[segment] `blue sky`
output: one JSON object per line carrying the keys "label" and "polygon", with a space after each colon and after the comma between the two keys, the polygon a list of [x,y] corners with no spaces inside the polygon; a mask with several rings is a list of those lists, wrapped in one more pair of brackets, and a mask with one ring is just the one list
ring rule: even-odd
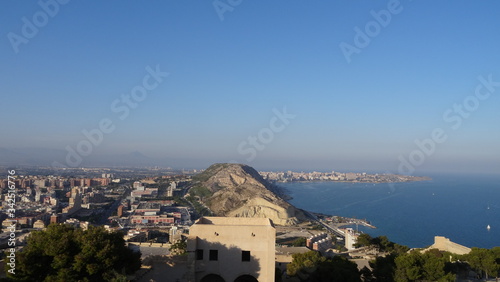
{"label": "blue sky", "polygon": [[[153,1],[70,1],[65,4],[53,1],[1,1],[0,6],[0,91],[2,99],[0,148],[25,148],[34,147],[66,150],[67,146],[75,149],[86,138],[81,131],[97,129],[102,119],[109,119],[114,127],[112,132],[103,134],[102,141],[92,145],[91,155],[123,154],[138,151],[149,157],[171,159],[170,166],[204,167],[214,162],[237,161],[262,169],[389,171],[414,173],[441,172],[500,172],[500,85],[485,100],[471,98],[480,84],[479,76],[500,82],[499,3],[494,1],[318,1]],[[112,107],[113,102],[143,83],[148,67],[170,73],[136,105],[122,121]],[[426,154],[414,141],[430,139],[435,128],[442,129],[447,138]],[[272,130],[269,123],[284,109],[295,118],[276,123],[280,130]],[[452,107],[470,101],[466,118],[457,126],[459,114]],[[368,46],[356,45],[356,26],[365,34],[377,25],[370,31]],[[359,49],[347,59],[340,47],[343,42]],[[24,18],[39,30],[27,34]],[[372,12],[382,15],[385,27],[377,23]],[[217,11],[213,3],[232,9],[225,12]],[[401,158],[407,160],[414,169],[402,168]],[[40,3],[48,3],[53,16],[47,14]],[[256,136],[259,146],[252,145],[249,136]],[[24,44],[12,40],[24,38]]]}

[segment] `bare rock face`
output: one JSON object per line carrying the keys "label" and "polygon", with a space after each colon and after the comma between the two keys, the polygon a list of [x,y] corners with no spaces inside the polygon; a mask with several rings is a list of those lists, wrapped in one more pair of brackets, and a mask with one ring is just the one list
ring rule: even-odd
{"label": "bare rock face", "polygon": [[214,164],[202,173],[193,178],[193,180],[199,188],[209,191],[209,196],[203,197],[202,201],[216,216],[255,217],[263,217],[270,218],[276,225],[292,225],[298,223],[306,218],[302,211],[296,208],[281,198],[277,194],[277,188],[263,179],[256,170],[246,165],[238,164]]}

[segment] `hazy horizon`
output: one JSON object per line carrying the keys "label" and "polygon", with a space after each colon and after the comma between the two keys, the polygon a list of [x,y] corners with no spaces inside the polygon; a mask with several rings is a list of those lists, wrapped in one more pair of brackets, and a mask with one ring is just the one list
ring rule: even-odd
{"label": "hazy horizon", "polygon": [[500,23],[497,13],[500,2],[363,1],[303,3],[250,1],[168,2],[86,2],[45,0],[38,2],[9,1],[0,3],[0,29],[3,35],[0,41],[0,90],[2,94],[0,164],[45,161],[50,164],[71,167],[124,160],[136,151],[137,160],[155,159],[175,168],[205,168],[212,163],[225,162],[244,163],[259,169],[389,172],[422,175],[430,172],[500,174],[500,71],[500,39],[494,35]]}

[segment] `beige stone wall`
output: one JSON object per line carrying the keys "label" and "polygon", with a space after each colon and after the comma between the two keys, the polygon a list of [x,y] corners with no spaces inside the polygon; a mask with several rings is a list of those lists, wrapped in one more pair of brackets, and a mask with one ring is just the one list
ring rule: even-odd
{"label": "beige stone wall", "polygon": [[[191,227],[188,243],[188,254],[194,273],[194,281],[200,281],[204,276],[212,273],[220,275],[226,281],[233,281],[241,275],[249,274],[255,277],[259,281],[274,281],[275,259],[275,229],[270,220],[262,218],[224,218],[208,217],[200,220]],[[218,261],[209,261],[209,254],[210,250],[218,250]],[[242,251],[250,251],[250,261],[242,261]],[[196,260],[196,249],[203,249],[203,260]]]}
{"label": "beige stone wall", "polygon": [[468,254],[471,250],[470,248],[460,245],[451,241],[447,238],[442,236],[435,236],[435,242],[429,249],[435,248],[441,251],[446,251],[452,253],[461,255],[464,254]]}

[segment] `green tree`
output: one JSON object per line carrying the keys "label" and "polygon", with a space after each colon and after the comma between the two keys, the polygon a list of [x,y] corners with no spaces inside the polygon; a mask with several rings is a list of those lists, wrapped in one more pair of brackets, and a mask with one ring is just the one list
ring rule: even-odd
{"label": "green tree", "polygon": [[465,258],[471,267],[477,271],[483,276],[483,272],[486,279],[490,276],[498,276],[498,272],[500,268],[497,262],[500,258],[498,256],[500,250],[496,249],[492,250],[479,248],[472,248],[471,252],[465,256]]}
{"label": "green tree", "polygon": [[432,249],[422,254],[419,250],[415,250],[409,253],[401,254],[395,259],[396,264],[395,281],[417,281],[421,280],[426,281],[455,281],[455,275],[451,272],[449,267],[447,267],[447,259],[450,254],[445,252],[445,254],[436,249]]}
{"label": "green tree", "polygon": [[300,237],[296,239],[292,242],[292,246],[297,247],[305,246],[306,244],[306,238],[304,237]]}
{"label": "green tree", "polygon": [[500,275],[500,247],[495,247],[491,249],[492,257],[493,255],[497,268],[496,266],[496,271],[495,276],[497,279]]}
{"label": "green tree", "polygon": [[310,281],[321,282],[339,281],[340,282],[348,281],[353,282],[361,282],[360,273],[357,267],[356,263],[352,262],[345,258],[340,256],[336,256],[332,258],[319,263],[317,270],[312,273],[311,276]]}
{"label": "green tree", "polygon": [[364,233],[359,235],[356,242],[354,246],[357,248],[365,246],[369,246],[373,244],[372,243],[373,238],[368,234]]}
{"label": "green tree", "polygon": [[169,249],[169,251],[176,255],[183,255],[187,254],[187,243],[185,239],[181,239],[174,243],[173,243]]}
{"label": "green tree", "polygon": [[320,263],[326,260],[325,258],[321,256],[318,252],[314,251],[308,251],[310,252],[293,254],[292,257],[293,259],[291,263],[287,265],[287,269],[286,271],[288,275],[293,276],[297,276],[302,279],[309,277],[309,275],[315,271]]}
{"label": "green tree", "polygon": [[409,250],[408,247],[391,242],[386,236],[381,236],[373,238],[369,235],[364,233],[359,235],[356,242],[355,247],[372,246],[383,252],[387,252],[392,253],[394,252],[398,254],[405,253]]}
{"label": "green tree", "polygon": [[422,269],[424,274],[423,275],[427,280],[436,281],[446,276],[445,270],[446,260],[443,254],[439,250],[435,249],[431,249],[422,255],[423,261]]}
{"label": "green tree", "polygon": [[396,267],[395,277],[395,281],[412,281],[419,280],[423,279],[423,269],[422,271],[423,259],[421,254],[417,249],[409,253],[400,255],[395,259]]}
{"label": "green tree", "polygon": [[366,266],[364,266],[360,271],[361,277],[363,281],[373,281],[374,279],[374,277],[371,270]]}
{"label": "green tree", "polygon": [[16,274],[8,277],[15,281],[119,281],[124,279],[126,274],[130,274],[139,269],[141,264],[139,252],[134,252],[126,247],[121,233],[109,232],[102,227],[91,227],[85,231],[62,224],[51,224],[46,230],[33,232],[28,239],[26,247],[18,254],[16,266]]}
{"label": "green tree", "polygon": [[378,257],[373,261],[369,262],[372,269],[372,274],[375,280],[375,281],[386,282],[390,282],[394,281],[394,275],[396,267],[395,260],[396,256],[395,254],[391,254],[384,257]]}
{"label": "green tree", "polygon": [[361,281],[359,272],[356,264],[340,256],[336,256],[330,259],[321,256],[319,252],[311,251],[300,254],[294,254],[292,262],[287,265],[287,275],[298,277],[302,281],[312,281],[316,282],[331,281],[350,281],[354,282]]}

